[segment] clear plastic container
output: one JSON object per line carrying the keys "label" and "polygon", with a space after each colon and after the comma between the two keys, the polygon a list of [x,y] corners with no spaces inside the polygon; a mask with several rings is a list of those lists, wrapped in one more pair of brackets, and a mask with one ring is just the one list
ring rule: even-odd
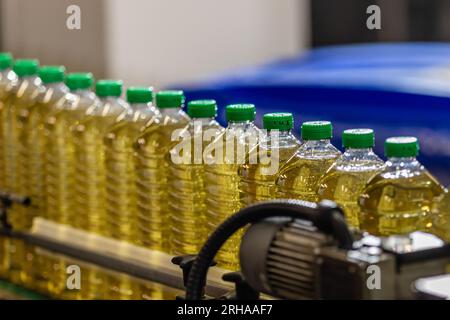
{"label": "clear plastic container", "polygon": [[302,144],[295,154],[281,169],[276,182],[278,190],[278,196],[281,198],[288,198],[316,202],[319,200],[318,191],[319,181],[322,177],[341,154],[340,151],[333,146],[330,141],[332,137],[332,126],[330,122],[326,121],[316,121],[312,122],[306,122],[302,124]]}
{"label": "clear plastic container", "polygon": [[[34,105],[39,94],[44,89],[41,84],[41,80],[38,76],[39,63],[37,60],[25,59],[15,61],[13,69],[19,78],[4,101],[4,112],[2,127],[3,132],[4,180],[4,191],[12,193],[19,194],[21,190],[19,157],[24,152],[22,141],[19,139],[23,136],[25,128],[22,123],[29,117],[30,108]],[[27,257],[32,259],[34,255],[30,254],[32,249],[19,239],[11,239],[8,249],[9,251],[9,264],[8,277],[10,281],[16,284],[22,284],[28,282],[29,278],[23,271],[28,262]],[[26,209],[20,206],[13,206],[9,211],[9,221],[16,230],[26,230],[30,228],[32,223],[31,216],[29,216],[30,208]]]}
{"label": "clear plastic container", "polygon": [[93,84],[93,77],[91,73],[73,73],[66,76],[66,84],[71,93],[70,100],[65,103],[60,102],[56,106],[50,113],[45,120],[46,135],[45,156],[45,205],[47,218],[62,224],[68,224],[76,227],[77,218],[75,212],[76,208],[73,199],[73,192],[76,186],[75,179],[75,168],[76,164],[75,151],[75,145],[73,132],[76,127],[84,118],[87,111],[91,108],[98,106],[99,102],[95,94],[91,89]]}
{"label": "clear plastic container", "polygon": [[[0,52],[0,190],[6,190],[5,177],[5,145],[4,138],[6,134],[5,130],[7,127],[7,116],[8,114],[5,103],[11,93],[12,89],[17,82],[17,75],[13,72],[11,68],[13,60],[11,53]],[[5,278],[7,277],[9,266],[9,253],[10,240],[8,237],[0,236],[0,277]]]}
{"label": "clear plastic container", "polygon": [[437,180],[424,168],[416,158],[419,152],[418,140],[414,137],[394,137],[386,140],[385,147],[385,153],[388,159],[383,170],[369,180],[359,200],[361,213],[360,218],[360,228],[374,235],[386,236],[396,234],[404,234],[419,230],[430,232],[436,219],[436,215],[433,209],[444,190]]}
{"label": "clear plastic container", "polygon": [[225,129],[215,120],[217,106],[215,100],[199,100],[188,102],[188,114],[192,119],[187,127],[181,131],[177,137],[184,137],[170,152],[169,183],[170,231],[170,252],[176,255],[191,254],[198,253],[208,234],[206,223],[206,206],[205,165],[203,154],[205,147]]}
{"label": "clear plastic container", "polygon": [[168,155],[169,151],[176,142],[171,140],[172,133],[176,130],[184,128],[189,123],[189,116],[182,110],[184,103],[184,95],[182,91],[161,91],[156,94],[156,103],[160,112],[153,121],[136,140],[134,146],[135,150],[137,199],[136,200],[138,219],[138,227],[139,243],[146,248],[169,252],[169,237],[170,231],[169,222],[170,212],[168,204],[169,198],[168,194],[169,184],[168,180],[170,159]]}
{"label": "clear plastic container", "polygon": [[345,151],[328,170],[324,177],[320,180],[318,193],[320,200],[327,199],[332,200],[341,206],[345,213],[346,219],[349,225],[355,228],[359,228],[359,205],[358,200],[366,184],[370,178],[380,171],[384,163],[372,150],[375,141],[373,129],[350,129],[343,132],[342,138]]}
{"label": "clear plastic container", "polygon": [[[226,114],[228,125],[225,130],[206,150],[208,164],[205,168],[206,190],[206,221],[208,229],[208,234],[210,234],[227,218],[238,211],[241,207],[239,191],[239,182],[240,180],[238,172],[239,166],[245,163],[246,155],[257,143],[261,131],[254,125],[255,113],[255,106],[247,104],[228,105],[226,109]],[[235,270],[239,269],[238,252],[242,234],[236,234],[226,242],[216,256],[216,260],[219,267]]]}
{"label": "clear plastic container", "polygon": [[152,105],[153,97],[153,92],[152,88],[131,87],[127,89],[127,100],[130,106],[131,111],[126,118],[112,126],[104,137],[105,147],[106,191],[106,204],[108,231],[110,237],[138,244],[139,242],[139,236],[137,232],[136,185],[136,175],[134,153],[133,145],[138,136],[153,122],[155,117],[160,112]]}
{"label": "clear plastic container", "polygon": [[96,83],[96,93],[100,100],[100,105],[92,108],[88,110],[84,119],[74,128],[75,162],[75,175],[74,202],[75,214],[78,220],[77,225],[83,229],[102,235],[108,236],[107,218],[105,205],[106,187],[105,152],[104,137],[107,132],[108,128],[124,119],[130,111],[129,105],[120,97],[122,93],[122,82],[111,80],[101,80]]}

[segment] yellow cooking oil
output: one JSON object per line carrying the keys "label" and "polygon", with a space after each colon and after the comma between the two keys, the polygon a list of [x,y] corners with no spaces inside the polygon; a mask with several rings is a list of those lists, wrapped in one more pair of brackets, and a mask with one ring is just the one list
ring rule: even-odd
{"label": "yellow cooking oil", "polygon": [[[38,96],[34,105],[30,108],[28,118],[23,123],[25,129],[22,132],[22,137],[23,151],[19,157],[19,167],[20,177],[23,187],[23,193],[30,195],[32,204],[31,208],[31,213],[32,217],[39,216],[57,221],[50,216],[47,210],[46,204],[46,158],[48,154],[47,148],[50,144],[46,141],[48,134],[46,126],[47,117],[53,112],[59,109],[67,108],[72,108],[75,103],[75,97],[69,94],[69,90],[64,83],[65,73],[65,68],[62,66],[43,66],[39,71],[39,75],[45,88]],[[49,279],[52,274],[48,259],[43,258],[38,254],[32,254],[33,261],[26,265],[25,273],[32,275],[30,280],[35,287],[42,291],[47,289]]]}
{"label": "yellow cooking oil", "polygon": [[330,141],[332,137],[332,124],[326,121],[303,122],[301,129],[303,143],[292,158],[281,168],[276,182],[277,186],[277,193],[280,198],[288,198],[316,202],[319,200],[318,191],[319,181],[335,161],[341,155],[340,151],[333,146]]}
{"label": "yellow cooking oil", "polygon": [[[61,224],[66,224],[76,227],[75,221],[79,221],[75,215],[75,208],[73,198],[73,191],[75,187],[75,163],[74,128],[83,120],[87,110],[98,106],[99,102],[95,94],[91,89],[93,82],[93,75],[89,73],[71,73],[66,76],[65,91],[70,90],[70,94],[66,94],[66,99],[60,100],[46,118],[45,123],[45,131],[46,137],[44,169],[45,175],[44,181],[45,185],[45,198],[46,218]],[[66,281],[67,276],[65,260],[61,259],[55,259],[47,258],[47,263],[44,267],[51,276],[51,280],[47,284],[47,290],[54,296],[63,296],[69,298],[76,298],[78,293],[72,290],[67,290]]]}
{"label": "yellow cooking oil", "polygon": [[76,127],[84,118],[87,110],[99,105],[95,94],[91,89],[93,82],[93,75],[90,73],[72,73],[67,75],[64,88],[64,93],[70,90],[70,94],[66,94],[65,99],[58,102],[53,109],[45,119],[45,127],[46,139],[44,163],[45,201],[46,217],[51,220],[59,223],[75,226],[76,219],[73,197],[73,192],[76,186],[75,181],[75,156],[74,137],[73,132]]}
{"label": "yellow cooking oil", "polygon": [[100,106],[93,106],[87,111],[83,120],[75,126],[74,131],[75,175],[74,191],[73,195],[74,199],[75,216],[77,226],[88,231],[107,236],[108,232],[106,223],[105,194],[106,190],[105,185],[106,176],[105,167],[105,154],[104,137],[108,128],[124,119],[130,111],[128,104],[120,98],[122,91],[122,82],[111,80],[99,80],[96,84],[96,93],[100,100]]}
{"label": "yellow cooking oil", "polygon": [[[2,125],[4,145],[3,147],[4,165],[4,181],[5,191],[10,193],[21,194],[24,185],[20,180],[21,175],[19,169],[19,158],[23,151],[23,132],[25,129],[24,125],[29,114],[31,108],[34,104],[38,95],[43,89],[40,78],[37,75],[39,67],[39,61],[30,59],[21,59],[15,61],[13,69],[19,78],[16,85],[13,86],[11,91],[4,101],[5,114]],[[9,279],[14,283],[21,284],[28,281],[28,278],[22,271],[28,260],[32,259],[30,252],[31,247],[27,246],[21,239],[11,239],[9,246]],[[32,222],[29,213],[33,210],[29,208],[26,209],[18,205],[14,205],[9,211],[9,221],[16,230],[26,230],[30,228]]]}
{"label": "yellow cooking oil", "polygon": [[345,151],[330,168],[322,179],[320,180],[318,193],[320,201],[326,199],[335,201],[344,211],[348,224],[354,228],[359,228],[359,207],[358,200],[365,186],[369,179],[382,169],[384,162],[374,153],[372,149],[375,143],[375,137],[373,129],[350,129],[344,131],[342,135],[343,146]]}
{"label": "yellow cooking oil", "polygon": [[168,252],[169,244],[169,220],[170,212],[168,204],[168,197],[169,184],[168,180],[169,170],[169,150],[178,142],[172,139],[172,134],[188,125],[189,118],[183,109],[185,99],[182,91],[172,90],[160,91],[156,94],[156,104],[160,112],[153,121],[134,142],[136,177],[136,201],[138,220],[138,232],[140,245],[150,249]]}
{"label": "yellow cooking oil", "polygon": [[[17,84],[17,75],[13,72],[11,68],[13,60],[11,54],[6,52],[0,52],[0,190],[5,192],[5,167],[4,163],[5,157],[4,149],[5,145],[4,141],[5,131],[4,125],[7,120],[7,113],[5,103],[14,86]],[[8,274],[9,264],[9,256],[8,252],[10,243],[9,237],[0,236],[0,278],[6,278]]]}
{"label": "yellow cooking oil", "polygon": [[418,139],[414,137],[394,137],[386,139],[385,146],[385,154],[388,159],[383,170],[370,179],[362,193],[359,201],[360,205],[360,228],[374,235],[386,236],[396,234],[403,234],[419,230],[423,231],[432,232],[437,215],[433,209],[444,189],[416,158],[419,152],[419,146]]}
{"label": "yellow cooking oil", "polygon": [[192,119],[186,127],[173,138],[180,140],[170,152],[169,181],[168,196],[170,212],[170,248],[172,255],[197,254],[206,239],[208,233],[206,225],[206,195],[204,150],[224,129],[215,119],[217,112],[217,103],[213,100],[197,100],[188,102],[188,114]]}
{"label": "yellow cooking oil", "polygon": [[136,174],[133,144],[146,127],[150,126],[159,112],[152,104],[153,98],[153,89],[149,87],[129,87],[126,92],[127,100],[132,111],[128,116],[121,121],[115,124],[109,129],[104,138],[105,148],[106,192],[106,220],[108,225],[107,229],[110,237],[139,245],[139,238],[137,231],[136,180]]}
{"label": "yellow cooking oil", "polygon": [[[228,124],[224,132],[212,143],[205,149],[207,164],[205,168],[206,210],[206,222],[209,235],[225,220],[230,216],[238,211],[241,207],[239,191],[239,183],[240,179],[238,173],[239,166],[244,164],[246,159],[246,155],[257,143],[260,131],[254,124],[255,114],[255,106],[251,104],[235,104],[226,106],[226,117]],[[241,241],[242,233],[233,235],[223,246],[216,256],[216,260],[219,267],[234,270],[239,270],[238,249]]]}
{"label": "yellow cooking oil", "polygon": [[267,132],[265,136],[259,140],[257,147],[251,149],[248,155],[248,160],[239,169],[239,174],[240,178],[239,187],[241,206],[242,208],[257,202],[276,198],[276,178],[280,169],[294,154],[300,146],[300,141],[292,134],[293,123],[294,119],[291,113],[268,113],[263,116],[263,127]]}
{"label": "yellow cooking oil", "polygon": [[[432,232],[448,242],[450,242],[450,193],[449,191],[450,187],[448,187],[439,199],[436,207],[438,216],[434,225]],[[450,268],[449,271],[450,273]]]}
{"label": "yellow cooking oil", "polygon": [[[153,105],[153,89],[148,87],[129,87],[125,95],[132,111],[121,121],[114,124],[107,132],[104,139],[105,149],[106,189],[106,216],[107,228],[110,237],[136,244],[140,243],[137,231],[136,184],[136,175],[133,144],[146,127],[151,125],[159,111]],[[131,278],[119,274],[108,278],[109,291],[108,299],[126,300],[139,298],[139,285]]]}
{"label": "yellow cooking oil", "polygon": [[7,100],[13,89],[17,84],[17,76],[11,69],[13,61],[11,54],[6,52],[0,52],[0,190],[6,191],[5,176],[5,140],[4,142],[5,137],[8,133],[6,131],[8,127],[10,120],[7,116],[11,113],[7,110],[6,105]]}

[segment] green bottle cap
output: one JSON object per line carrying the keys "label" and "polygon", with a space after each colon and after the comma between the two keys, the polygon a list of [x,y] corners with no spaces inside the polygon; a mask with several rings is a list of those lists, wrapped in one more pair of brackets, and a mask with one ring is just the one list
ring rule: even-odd
{"label": "green bottle cap", "polygon": [[197,100],[193,101],[188,102],[188,115],[192,118],[207,118],[216,117],[217,113],[217,104],[215,100]]}
{"label": "green bottle cap", "polygon": [[390,137],[385,142],[385,153],[386,157],[416,157],[419,152],[419,143],[417,137]]}
{"label": "green bottle cap", "polygon": [[343,148],[372,148],[375,144],[375,137],[373,129],[348,129],[343,132],[342,137]]}
{"label": "green bottle cap", "polygon": [[156,95],[156,103],[158,108],[180,108],[184,105],[185,99],[183,91],[179,90],[166,90],[162,91],[159,91]]}
{"label": "green bottle cap", "polygon": [[16,60],[13,66],[14,71],[19,77],[30,76],[36,75],[38,73],[39,65],[39,61],[35,59],[19,59],[17,60]]}
{"label": "green bottle cap", "polygon": [[231,105],[226,106],[226,117],[227,121],[252,121],[255,119],[256,113],[255,106],[252,104],[235,104]]}
{"label": "green bottle cap", "polygon": [[102,97],[120,97],[122,93],[122,88],[123,82],[119,80],[100,80],[96,82],[96,92],[97,96]]}
{"label": "green bottle cap", "polygon": [[333,130],[331,122],[327,121],[313,121],[309,122],[304,122],[301,127],[301,135],[303,140],[316,140],[331,139]]}
{"label": "green bottle cap", "polygon": [[92,87],[94,80],[93,74],[91,73],[69,73],[66,78],[66,84],[69,88],[71,90],[89,89]]}
{"label": "green bottle cap", "polygon": [[126,92],[127,100],[130,103],[145,103],[145,104],[153,101],[153,88],[151,87],[129,87]]}
{"label": "green bottle cap", "polygon": [[284,131],[288,131],[292,129],[293,127],[293,117],[292,113],[268,113],[263,115],[263,128],[267,130],[275,130],[273,129]]}
{"label": "green bottle cap", "polygon": [[61,82],[64,81],[65,73],[65,67],[63,66],[43,66],[39,71],[39,76],[44,84],[49,83]]}
{"label": "green bottle cap", "polygon": [[0,52],[0,70],[4,70],[10,68],[12,64],[13,59],[11,54],[8,52]]}

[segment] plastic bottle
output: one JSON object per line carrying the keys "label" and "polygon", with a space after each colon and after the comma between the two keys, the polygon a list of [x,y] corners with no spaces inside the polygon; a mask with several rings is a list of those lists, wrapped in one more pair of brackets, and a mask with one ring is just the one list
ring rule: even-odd
{"label": "plastic bottle", "polygon": [[127,100],[130,105],[132,112],[126,118],[112,126],[104,137],[105,145],[106,185],[106,203],[108,230],[110,237],[138,244],[139,237],[137,231],[136,186],[136,175],[133,144],[146,127],[153,123],[155,116],[160,112],[152,105],[153,97],[153,88],[133,87],[127,89]]}
{"label": "plastic bottle", "polygon": [[168,156],[169,151],[177,142],[171,140],[172,133],[178,129],[184,128],[189,123],[189,116],[182,110],[185,99],[182,91],[161,91],[156,94],[156,104],[160,111],[151,125],[147,127],[137,139],[134,145],[136,166],[137,186],[138,233],[140,237],[140,244],[146,248],[168,252],[169,222],[170,211],[168,207],[168,170],[170,158]]}
{"label": "plastic bottle", "polygon": [[317,193],[320,179],[341,154],[340,151],[333,146],[330,141],[332,137],[332,124],[327,121],[315,121],[313,122],[303,122],[301,129],[303,143],[292,158],[282,167],[276,182],[278,190],[279,197],[296,199],[317,202],[319,198]]}
{"label": "plastic bottle", "polygon": [[[4,130],[7,119],[7,113],[5,103],[13,88],[17,81],[17,75],[11,70],[12,62],[12,56],[10,53],[0,52],[0,190],[4,191],[6,189],[5,180],[5,151],[4,149],[5,145],[4,138],[7,133]],[[9,252],[10,241],[8,237],[0,236],[0,277],[5,278],[7,277],[9,266],[9,257],[8,250]]]}
{"label": "plastic bottle", "polygon": [[[13,68],[18,77],[18,81],[12,88],[11,92],[4,101],[5,113],[4,121],[2,124],[4,144],[4,175],[5,191],[7,192],[19,194],[20,190],[19,175],[19,154],[23,151],[21,142],[19,139],[24,129],[22,125],[22,120],[28,116],[30,107],[34,104],[39,93],[43,89],[41,85],[41,80],[37,75],[39,67],[39,63],[37,60],[25,59],[15,61]],[[30,247],[25,244],[21,239],[11,239],[9,247],[9,280],[14,283],[19,284],[25,283],[29,279],[23,279],[24,273],[22,272],[25,264]],[[23,208],[19,206],[13,206],[9,211],[9,221],[16,230],[26,230],[30,228],[32,221],[27,215],[27,211]]]}
{"label": "plastic bottle", "polygon": [[[23,60],[16,60],[14,66],[14,71],[19,77],[17,85],[13,87],[12,91],[5,104],[7,114],[7,120],[4,125],[5,134],[5,180],[6,192],[10,192],[27,196],[33,196],[28,194],[23,194],[20,192],[26,192],[27,185],[22,183],[21,165],[27,165],[20,162],[21,155],[28,150],[24,150],[25,143],[24,138],[27,133],[27,125],[31,109],[37,101],[39,94],[45,90],[38,75],[39,64],[37,60],[21,59]],[[31,227],[31,220],[27,213],[33,210],[28,208],[26,210],[18,206],[11,211],[10,218],[14,228],[22,230],[27,229]]]}
{"label": "plastic bottle", "polygon": [[[87,111],[100,105],[95,93],[91,90],[93,83],[93,75],[89,73],[71,73],[66,76],[66,85],[71,93],[65,96],[69,98],[65,102],[61,100],[46,118],[45,123],[46,134],[45,159],[45,203],[47,218],[59,223],[77,227],[77,218],[75,214],[76,205],[72,196],[76,186],[75,175],[76,160],[75,151],[74,131],[77,126],[84,118]],[[90,295],[94,290],[98,291],[98,287],[91,290],[83,283],[83,290],[69,290],[65,284],[68,276],[66,271],[67,265],[66,261],[55,256],[45,258],[41,263],[40,273],[50,272],[50,280],[43,284],[48,292],[53,296],[66,299],[78,299],[97,298],[97,295]],[[89,268],[82,267],[83,279],[90,279],[95,284],[97,279],[92,276]],[[89,283],[89,287],[94,286]]]}
{"label": "plastic bottle", "polygon": [[[75,181],[75,167],[76,163],[75,156],[74,136],[73,133],[75,128],[84,118],[86,113],[89,109],[98,105],[98,101],[95,95],[91,90],[93,83],[93,77],[91,73],[72,73],[67,75],[66,80],[66,86],[59,84],[62,92],[66,92],[66,101],[59,101],[58,103],[45,120],[46,135],[45,158],[45,203],[47,218],[59,223],[76,226],[75,206],[73,199],[73,192],[76,186]],[[71,94],[67,94],[70,88]]]}
{"label": "plastic bottle", "polygon": [[122,93],[122,81],[101,80],[96,83],[96,93],[100,100],[100,105],[89,109],[86,114],[85,118],[77,125],[74,131],[74,139],[76,160],[75,175],[75,191],[74,195],[75,207],[75,214],[78,220],[77,225],[86,230],[102,235],[108,235],[106,220],[105,199],[105,154],[104,137],[108,129],[114,124],[119,122],[125,118],[130,110],[129,105],[123,100],[120,97]]}
{"label": "plastic bottle", "polygon": [[217,112],[217,106],[215,100],[197,100],[188,103],[188,114],[192,119],[187,127],[182,130],[179,135],[182,139],[170,152],[170,179],[169,196],[170,218],[170,247],[173,254],[177,255],[197,253],[206,239],[207,233],[205,214],[206,210],[205,201],[206,194],[205,185],[205,165],[203,151],[224,129],[215,119]]}
{"label": "plastic bottle", "polygon": [[47,154],[45,125],[47,116],[58,108],[71,108],[75,101],[74,96],[68,95],[69,90],[64,83],[65,73],[65,68],[62,66],[44,66],[38,72],[44,86],[36,98],[36,102],[29,108],[27,116],[21,116],[18,121],[23,129],[19,137],[22,152],[19,155],[19,166],[18,166],[20,186],[20,194],[25,194],[31,197],[32,204],[29,212],[32,218],[39,215],[49,218],[46,208],[45,193],[46,188],[44,171],[45,167],[45,158]]}
{"label": "plastic bottle", "polygon": [[[263,126],[267,133],[264,137],[260,139],[258,145],[249,152],[249,160],[239,168],[240,183],[239,184],[241,207],[245,207],[249,205],[257,202],[277,198],[275,181],[280,168],[291,158],[300,145],[300,141],[293,135],[291,131],[293,127],[293,117],[291,113],[268,113],[263,116]],[[250,161],[250,156],[256,155],[257,156],[256,163]]]}
{"label": "plastic bottle", "polygon": [[[49,218],[46,206],[46,189],[45,176],[46,168],[45,161],[49,151],[45,149],[49,144],[46,143],[47,134],[45,126],[47,118],[51,113],[60,108],[72,108],[75,102],[74,96],[69,95],[69,91],[64,83],[65,73],[65,68],[62,66],[43,66],[38,72],[43,84],[43,89],[39,91],[36,101],[29,109],[28,115],[22,114],[18,121],[23,129],[19,137],[22,152],[19,155],[18,176],[20,183],[20,193],[30,196],[32,205],[27,211],[30,220],[37,216]],[[51,262],[46,258],[33,252],[27,254],[28,259],[27,263],[24,267],[23,278],[27,279],[25,285],[41,291],[47,290],[49,279],[54,275]]]}
{"label": "plastic bottle", "polygon": [[[132,111],[121,121],[113,125],[108,131],[104,138],[105,146],[106,190],[106,205],[108,229],[110,237],[137,244],[139,240],[137,229],[136,188],[136,177],[133,144],[137,138],[147,126],[151,125],[159,111],[152,105],[153,95],[153,88],[132,87],[127,89],[127,99]],[[108,298],[113,299],[127,300],[139,297],[139,290],[140,284],[131,278],[118,273],[117,275],[108,277],[108,283],[109,287]]]}
{"label": "plastic bottle", "polygon": [[333,200],[344,209],[346,219],[349,225],[355,228],[359,228],[359,206],[358,201],[367,181],[379,171],[385,163],[372,151],[375,141],[373,129],[350,129],[344,131],[342,135],[343,146],[345,150],[344,154],[340,157],[335,162],[320,181],[318,193],[320,200],[325,199]]}
{"label": "plastic bottle", "polygon": [[[238,172],[239,166],[245,163],[246,155],[257,143],[260,131],[254,124],[255,114],[255,106],[250,104],[238,104],[226,106],[226,117],[228,125],[224,132],[209,146],[213,150],[222,150],[209,153],[208,164],[205,168],[206,194],[206,218],[208,230],[208,234],[212,233],[225,219],[239,210],[241,206],[239,191],[239,177]],[[216,260],[219,266],[233,270],[239,270],[238,251],[242,234],[236,234],[227,241],[216,256]]]}
{"label": "plastic bottle", "polygon": [[445,190],[437,181],[416,159],[419,152],[419,145],[416,137],[394,137],[386,139],[385,146],[385,154],[388,159],[383,170],[369,180],[359,200],[361,213],[360,218],[360,228],[374,235],[380,235],[384,236],[396,234],[402,234],[420,230],[429,232],[433,227],[433,223],[436,217],[433,208],[436,204],[438,198]]}
{"label": "plastic bottle", "polygon": [[8,127],[8,121],[9,123],[8,115],[9,113],[6,107],[6,103],[8,98],[11,93],[13,88],[17,83],[17,75],[12,71],[11,67],[13,62],[11,53],[0,52],[0,190],[6,190],[5,171],[5,144],[4,140],[8,133],[6,131]]}

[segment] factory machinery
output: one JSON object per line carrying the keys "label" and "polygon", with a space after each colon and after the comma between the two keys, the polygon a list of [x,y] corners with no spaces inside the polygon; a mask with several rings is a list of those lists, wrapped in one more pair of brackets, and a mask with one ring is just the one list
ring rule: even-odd
{"label": "factory machinery", "polygon": [[[450,260],[450,245],[433,235],[422,232],[386,237],[377,237],[349,229],[340,208],[330,201],[323,201],[319,204],[295,200],[276,200],[260,203],[243,209],[228,219],[216,229],[196,256],[173,256],[92,234],[40,218],[35,218],[32,229],[28,232],[13,231],[7,223],[8,208],[14,203],[29,205],[29,199],[1,193],[1,235],[19,238],[40,249],[40,254],[57,255],[81,265],[85,264],[128,275],[132,277],[161,284],[180,299],[195,300],[206,299],[237,300],[276,299],[450,299],[450,277],[446,273]],[[241,243],[240,252],[241,272],[230,272],[215,266],[214,257],[220,248],[233,233],[247,226]]]}

